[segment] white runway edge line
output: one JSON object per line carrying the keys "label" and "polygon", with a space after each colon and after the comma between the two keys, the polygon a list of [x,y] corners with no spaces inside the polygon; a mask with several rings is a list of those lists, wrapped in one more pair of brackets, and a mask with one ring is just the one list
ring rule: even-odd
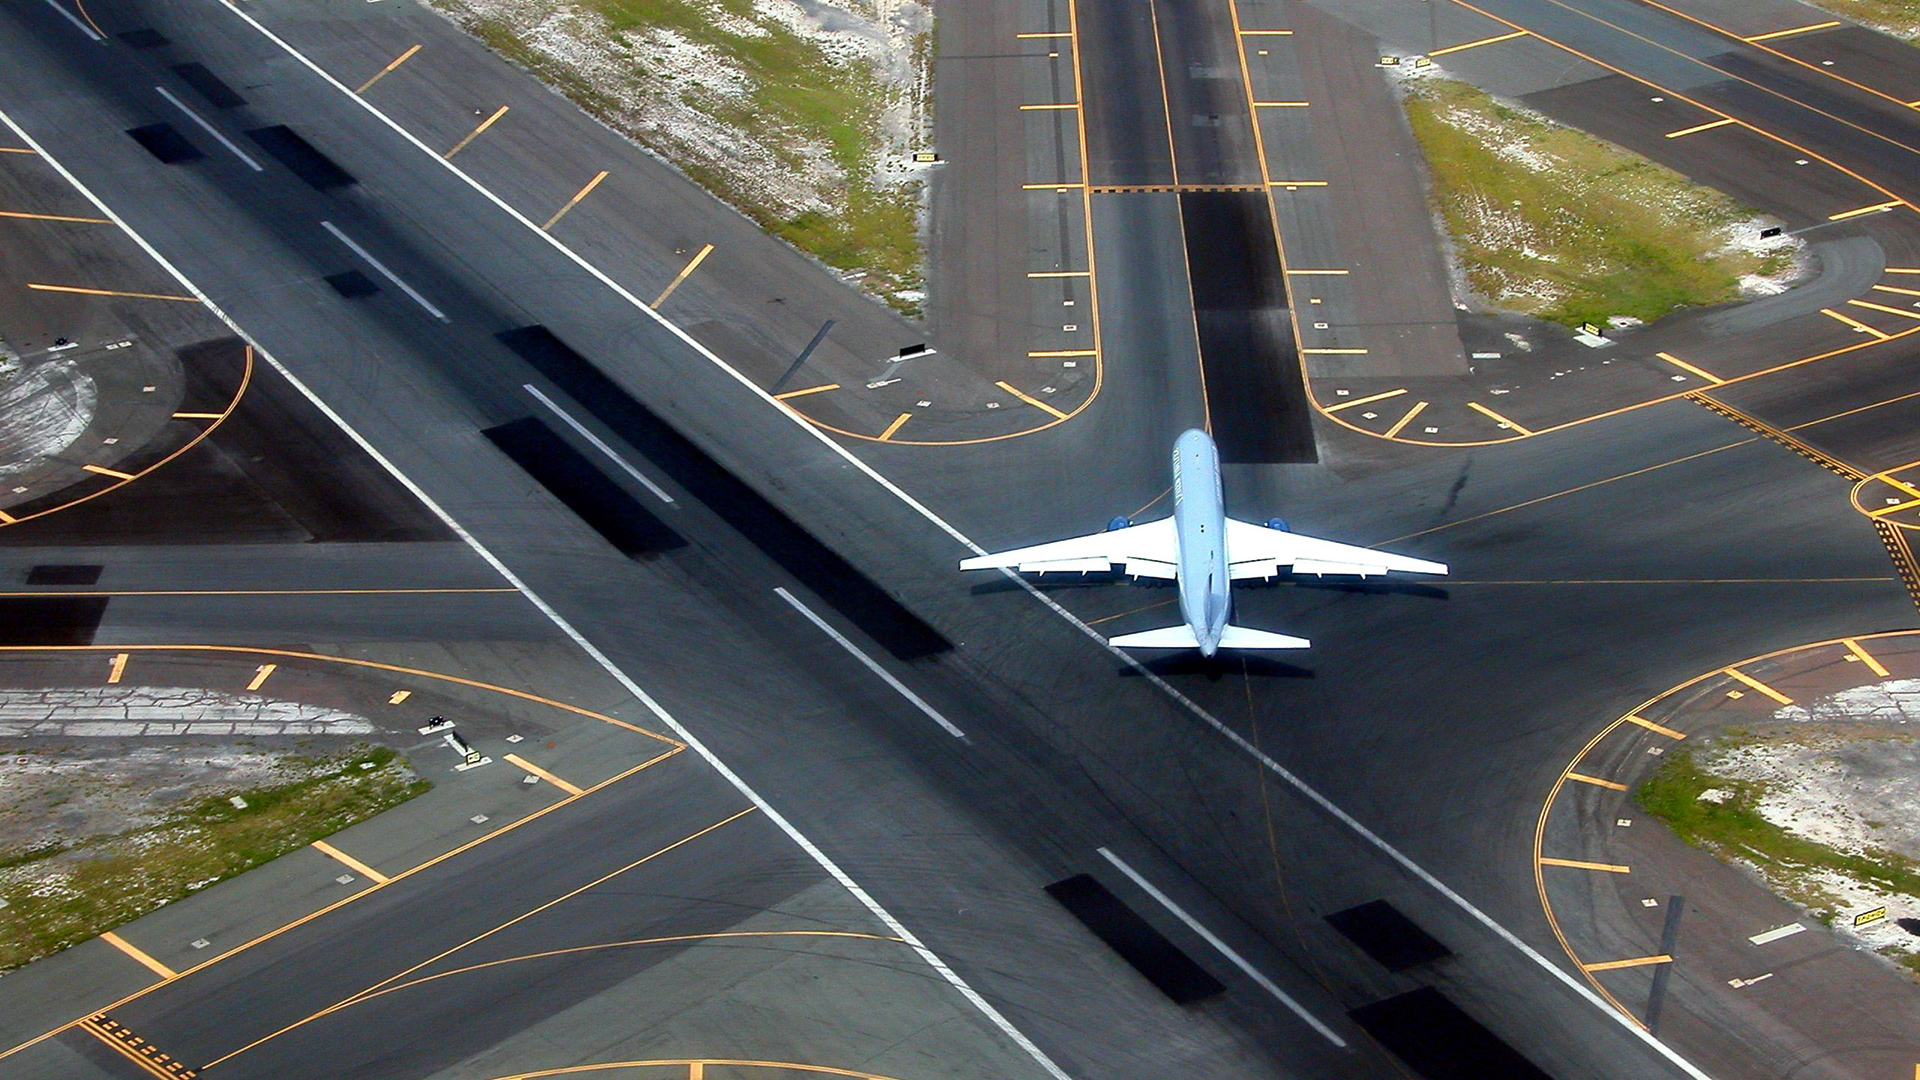
{"label": "white runway edge line", "polygon": [[413,495],[674,734],[748,800],[873,915],[1054,1080],[1073,1080],[1069,1075],[958,974],[639,685],[581,633],[308,386],[261,346],[213,301],[5,112],[0,110],[1,121],[228,327],[254,347],[257,356],[267,363]]}
{"label": "white runway edge line", "polygon": [[155,90],[196,124],[249,167],[257,172],[264,171],[260,164],[167,89],[156,85]]}
{"label": "white runway edge line", "polygon": [[606,443],[532,384],[523,384],[523,388],[549,410],[636,481],[641,484],[662,501],[670,505],[676,503],[671,495],[625,460]]}
{"label": "white runway edge line", "polygon": [[965,740],[965,733],[875,661],[865,652],[836,630],[784,587],[776,587],[775,592],[819,629],[912,704],[955,738]]}
{"label": "white runway edge line", "polygon": [[1108,848],[1100,847],[1097,852],[1151,897],[1217,950],[1257,984],[1274,996],[1318,1033],[1338,1048],[1347,1049],[1348,1043],[1223,941]]}
{"label": "white runway edge line", "polygon": [[64,7],[56,0],[44,0],[47,4],[77,28],[92,41],[99,42],[103,40],[102,36],[85,22]]}
{"label": "white runway edge line", "polygon": [[329,221],[322,220],[322,227],[402,291],[435,319],[442,322],[449,322],[447,316],[360,245]]}
{"label": "white runway edge line", "polygon": [[[1603,1012],[1693,1080],[1712,1080],[1707,1074],[1600,997],[1566,970],[1562,969],[1264,753],[1132,657],[1106,644],[1106,638],[1009,569],[1002,572],[1046,607],[1110,651],[1115,657],[1248,754],[1309,800],[1320,806],[1382,853],[1420,879],[1595,1008]],[[863,474],[975,554],[987,554],[985,550],[828,435],[776,399],[706,347],[653,310],[572,249],[544,230],[382,112],[351,90],[236,5],[235,0],[220,0],[223,6],[460,180],[678,338]]]}

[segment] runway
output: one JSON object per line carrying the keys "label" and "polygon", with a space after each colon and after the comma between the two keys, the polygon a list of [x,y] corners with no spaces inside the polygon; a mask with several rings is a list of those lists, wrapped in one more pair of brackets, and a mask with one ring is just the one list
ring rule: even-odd
{"label": "runway", "polygon": [[[741,1014],[670,1022],[737,985],[690,947],[670,962],[611,947],[563,967],[505,963],[399,1007],[352,1006],[275,1033],[502,923],[462,964],[803,917],[842,932],[896,936],[885,911],[955,973],[951,983],[920,954],[854,965],[900,972],[945,1033],[914,1055],[869,1058],[914,1027],[910,1009],[873,1011],[897,985],[825,973],[808,1035],[781,1021],[752,1028],[770,1056],[897,1075],[1135,1076],[1205,1066],[1224,1075],[1453,1075],[1407,1032],[1462,1039],[1553,1076],[1773,1075],[1852,1018],[1846,1003],[1763,1007],[1730,1021],[1713,984],[1675,983],[1661,1044],[1603,1005],[1556,951],[1534,892],[1531,829],[1544,790],[1596,727],[1694,672],[1785,645],[1911,624],[1914,601],[1846,483],[1795,450],[1796,439],[1868,476],[1908,460],[1892,424],[1898,367],[1856,375],[1852,360],[1712,392],[1759,431],[1683,397],[1498,447],[1439,451],[1311,423],[1296,354],[1296,295],[1282,269],[1267,192],[1093,191],[1101,185],[1265,184],[1253,137],[1252,91],[1234,58],[1257,6],[1118,13],[1023,4],[1029,27],[1078,26],[1087,160],[1023,182],[1081,184],[1016,197],[1073,277],[996,290],[963,341],[1100,330],[1100,393],[1068,418],[999,394],[1032,357],[907,360],[899,388],[941,402],[927,411],[828,389],[790,402],[818,420],[869,425],[838,439],[766,396],[827,318],[835,323],[791,387],[864,386],[918,332],[762,236],[410,3],[315,16],[272,0],[229,6],[90,2],[98,44],[53,9],[21,9],[1,24],[21,74],[0,109],[214,301],[270,359],[224,448],[250,479],[231,506],[199,513],[130,484],[119,520],[66,511],[0,537],[9,566],[99,564],[107,603],[86,635],[100,645],[155,643],[182,624],[222,643],[348,642],[412,651],[442,640],[557,649],[581,696],[633,708],[638,685],[737,778],[683,753],[408,882],[113,1008],[115,1022],[214,1075],[502,1076],[596,1062],[659,1061],[662,1076],[745,1055],[713,1043]],[[1241,592],[1240,620],[1316,639],[1299,657],[1128,662],[1095,638],[1166,622],[1167,590],[1116,583],[966,580],[952,568],[971,543],[996,548],[1163,509],[1165,444],[1207,418],[1251,432],[1226,477],[1232,513],[1447,560],[1456,576],[1436,585],[1285,583]],[[1226,988],[1200,1005],[1175,1005],[1044,890],[1087,873]],[[7,981],[64,988],[79,1015],[127,993],[124,957],[78,950]],[[1383,900],[1442,949],[1396,969],[1326,919]],[[93,1036],[72,1029],[0,1061],[8,1076],[50,1067],[135,1076]],[[293,608],[242,589],[517,589],[442,597],[313,595]],[[991,399],[1061,423],[1020,437],[940,447],[886,444],[1011,431]],[[202,157],[166,165],[124,132],[167,122]],[[1161,86],[1118,64],[1152,38],[1162,18]],[[1873,1075],[1897,1050],[1831,1057],[1832,1075]],[[611,176],[549,230],[541,224],[600,168]],[[1600,82],[1556,90],[1570,111],[1610,98]],[[205,522],[237,522],[228,554],[207,555]],[[981,280],[1008,281],[1006,244],[977,257]],[[366,441],[343,443],[288,374]],[[361,94],[352,91],[417,38],[428,45]],[[230,148],[182,115],[154,86],[190,101]],[[1051,151],[1081,120],[1018,136]],[[1003,117],[980,117],[976,144],[1012,137]],[[245,102],[218,106],[196,64]],[[1823,119],[1800,133],[1857,150]],[[279,445],[286,462],[270,468],[240,448]],[[1327,299],[1367,324],[1364,294]],[[619,869],[698,833],[682,854]]]}

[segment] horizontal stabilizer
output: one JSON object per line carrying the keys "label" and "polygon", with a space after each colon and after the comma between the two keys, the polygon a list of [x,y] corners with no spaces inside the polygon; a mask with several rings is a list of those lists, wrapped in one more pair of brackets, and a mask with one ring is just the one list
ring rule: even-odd
{"label": "horizontal stabilizer", "polygon": [[1233,625],[1224,628],[1220,644],[1221,648],[1244,649],[1303,649],[1311,646],[1308,639]]}
{"label": "horizontal stabilizer", "polygon": [[1122,648],[1198,648],[1199,643],[1191,627],[1182,624],[1152,630],[1122,635],[1108,639],[1111,646]]}

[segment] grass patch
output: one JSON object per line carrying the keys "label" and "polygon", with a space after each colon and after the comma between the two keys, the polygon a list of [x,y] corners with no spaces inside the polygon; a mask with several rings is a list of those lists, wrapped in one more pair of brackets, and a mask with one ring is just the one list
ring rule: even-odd
{"label": "grass patch", "polygon": [[[362,747],[334,758],[282,762],[295,779],[197,799],[182,805],[154,826],[85,842],[67,850],[0,853],[0,869],[8,869],[0,893],[9,906],[0,909],[0,971],[8,970],[95,936],[224,879],[231,877],[384,811],[429,789],[428,781],[413,776],[395,752],[384,747]],[[228,801],[235,794],[247,804],[241,809]]]}
{"label": "grass patch", "polygon": [[1778,258],[1742,252],[1721,253],[1727,227],[1756,213],[1666,168],[1603,141],[1506,106],[1471,85],[1451,80],[1428,79],[1409,84],[1406,106],[1410,123],[1430,167],[1438,209],[1453,239],[1470,285],[1495,304],[1573,326],[1623,315],[1650,322],[1678,308],[1736,299],[1739,275],[1782,269]]}
{"label": "grass patch", "polygon": [[1864,24],[1882,29],[1912,44],[1920,44],[1920,0],[1809,0],[1813,5]]}
{"label": "grass patch", "polygon": [[[578,0],[578,7],[599,17],[563,25],[605,27],[598,40],[580,41],[581,51],[618,66],[626,81],[619,87],[603,85],[607,78],[535,50],[520,36],[525,32],[490,14],[482,0],[434,0],[460,16],[469,30],[506,58],[534,73],[588,111],[673,162],[698,183],[754,220],[764,229],[837,269],[864,272],[868,289],[910,315],[918,313],[914,301],[894,294],[919,288],[922,280],[918,185],[877,182],[877,168],[889,149],[884,119],[895,98],[923,88],[891,88],[865,59],[842,59],[747,0]],[[670,105],[719,123],[776,161],[788,191],[796,180],[810,187],[808,201],[825,208],[794,210],[766,193],[776,187],[764,163],[752,163],[633,118],[635,100]],[[739,93],[718,93],[682,72],[655,70],[648,35],[668,31],[738,79]],[[922,34],[911,43],[916,62],[931,63],[931,34]]]}
{"label": "grass patch", "polygon": [[[1750,859],[1764,864],[1777,883],[1790,885],[1795,870],[1825,869],[1896,892],[1920,896],[1920,864],[1898,853],[1876,849],[1853,855],[1792,834],[1765,819],[1757,809],[1765,787],[1754,782],[1715,777],[1701,768],[1690,750],[1671,752],[1657,771],[1640,785],[1635,797],[1644,810],[1663,821],[1688,843],[1727,856]],[[1731,793],[1724,802],[1701,800],[1701,793],[1715,789]],[[1818,907],[1822,898],[1795,895],[1795,899]]]}

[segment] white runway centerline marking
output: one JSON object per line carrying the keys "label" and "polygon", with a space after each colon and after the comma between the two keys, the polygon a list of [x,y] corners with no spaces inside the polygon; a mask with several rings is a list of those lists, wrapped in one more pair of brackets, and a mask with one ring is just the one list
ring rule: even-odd
{"label": "white runway centerline marking", "polygon": [[917,708],[932,719],[952,736],[963,740],[967,737],[961,730],[848,639],[827,623],[784,587],[778,587],[774,590],[778,595]]}
{"label": "white runway centerline marking", "polygon": [[1749,937],[1750,942],[1757,946],[1767,944],[1802,932],[1806,929],[1804,925],[1797,923],[1792,923]]}
{"label": "white runway centerline marking", "polygon": [[1100,847],[1097,852],[1139,887],[1218,951],[1257,984],[1271,994],[1312,1028],[1335,1046],[1344,1049],[1348,1046],[1347,1042],[1233,949],[1108,848]]}
{"label": "white runway centerline marking", "polygon": [[213,126],[164,87],[154,86],[157,92],[250,168],[257,172],[263,171],[263,166],[250,156]]}
{"label": "white runway centerline marking", "polygon": [[432,304],[421,294],[401,279],[365,249],[329,221],[323,220],[320,225],[386,278],[438,321],[446,322],[450,321],[445,314]]}
{"label": "white runway centerline marking", "polygon": [[532,384],[522,384],[525,390],[636,481],[644,486],[659,499],[668,504],[674,504],[674,498],[654,482],[622,458],[607,444]]}

